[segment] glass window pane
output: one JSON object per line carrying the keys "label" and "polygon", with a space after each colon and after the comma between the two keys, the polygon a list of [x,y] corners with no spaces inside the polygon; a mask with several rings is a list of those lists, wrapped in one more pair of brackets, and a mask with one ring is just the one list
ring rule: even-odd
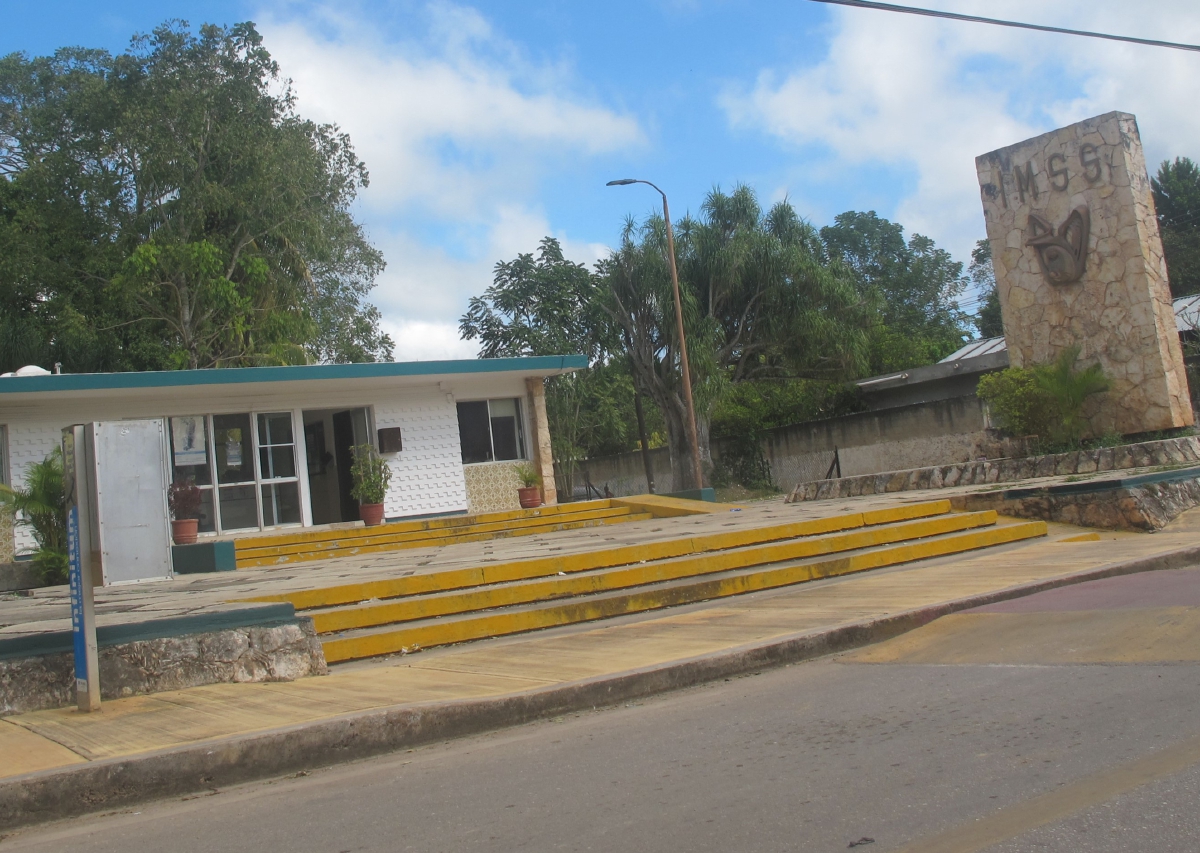
{"label": "glass window pane", "polygon": [[220,514],[223,531],[229,531],[259,527],[255,485],[228,486],[219,488]]}
{"label": "glass window pane", "polygon": [[462,460],[466,464],[490,461],[493,459],[489,424],[488,405],[486,401],[457,403]]}
{"label": "glass window pane", "polygon": [[208,448],[206,431],[207,419],[203,416],[168,417],[171,441],[172,480],[183,478],[191,479],[199,486],[212,485],[211,470],[208,459]]}
{"label": "glass window pane", "polygon": [[[213,415],[213,424],[217,477],[219,484],[250,482],[254,481],[254,472],[250,414]],[[222,505],[222,519],[225,520],[224,509]]]}
{"label": "glass window pane", "polygon": [[261,479],[266,480],[292,477],[296,476],[293,446],[278,446],[269,448],[265,447],[260,448]]}
{"label": "glass window pane", "polygon": [[292,444],[292,418],[290,413],[282,413],[258,414],[259,445],[269,445]]}
{"label": "glass window pane", "polygon": [[211,488],[201,489],[201,500],[198,524],[198,532],[207,533],[215,532],[215,516],[213,504],[213,491]]}
{"label": "glass window pane", "polygon": [[516,399],[489,400],[492,438],[494,446],[494,459],[499,460],[512,460],[522,458],[520,443],[518,435],[518,409]]}
{"label": "glass window pane", "polygon": [[301,519],[298,484],[296,482],[262,485],[262,495],[264,526],[269,526],[300,523]]}

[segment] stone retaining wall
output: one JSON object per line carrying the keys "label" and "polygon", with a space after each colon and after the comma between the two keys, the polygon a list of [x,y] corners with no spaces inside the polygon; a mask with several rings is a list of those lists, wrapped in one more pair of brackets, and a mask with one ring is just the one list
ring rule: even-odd
{"label": "stone retaining wall", "polygon": [[831,499],[903,491],[1020,481],[1040,477],[1080,474],[1166,465],[1175,465],[1200,461],[1200,436],[1186,436],[1178,438],[1051,455],[990,460],[894,471],[798,484],[788,496],[786,502]]}
{"label": "stone retaining wall", "polygon": [[995,510],[1003,515],[1044,520],[1097,528],[1151,532],[1161,529],[1185,511],[1200,505],[1200,480],[1165,482],[1084,494],[1039,495],[1007,499],[1001,491],[957,495],[951,499],[952,506],[959,511]]}
{"label": "stone retaining wall", "polygon": [[[328,672],[324,656],[310,618],[300,617],[293,622],[268,626],[255,626],[198,634],[135,641],[99,648],[100,683],[102,700],[216,683],[285,681]],[[73,653],[64,652],[30,657],[0,659],[0,717],[40,709],[71,706],[75,703]]]}

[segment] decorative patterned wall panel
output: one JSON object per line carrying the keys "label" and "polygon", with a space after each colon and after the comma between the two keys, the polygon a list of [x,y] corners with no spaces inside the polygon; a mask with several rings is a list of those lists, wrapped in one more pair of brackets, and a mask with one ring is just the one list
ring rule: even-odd
{"label": "decorative patterned wall panel", "polygon": [[476,514],[521,509],[517,489],[521,486],[515,469],[524,462],[500,462],[498,463],[485,463],[463,466],[470,514]]}

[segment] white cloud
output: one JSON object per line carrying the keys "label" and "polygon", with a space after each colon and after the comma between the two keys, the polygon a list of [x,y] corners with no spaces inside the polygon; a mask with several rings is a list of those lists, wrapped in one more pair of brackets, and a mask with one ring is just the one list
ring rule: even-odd
{"label": "white cloud", "polygon": [[590,101],[573,90],[571,69],[531,62],[518,47],[495,33],[486,19],[471,8],[436,2],[424,9],[425,31],[416,41],[388,41],[365,15],[324,6],[287,20],[268,14],[259,15],[265,42],[286,77],[292,78],[299,112],[309,119],[337,124],[348,133],[371,174],[371,184],[361,195],[357,211],[389,264],[372,296],[397,344],[396,357],[401,360],[474,356],[476,346],[457,339],[457,321],[470,297],[490,286],[495,262],[535,250],[542,236],[556,234],[571,258],[591,264],[605,248],[575,243],[553,228],[537,206],[538,185],[558,165],[643,145],[643,134],[636,119]]}
{"label": "white cloud", "polygon": [[[805,153],[821,152],[813,172],[822,180],[852,180],[854,173],[884,165],[912,187],[891,215],[911,229],[932,236],[962,259],[983,230],[973,157],[1058,126],[1115,109],[1137,113],[1150,163],[1178,154],[1200,155],[1200,115],[1188,108],[1200,80],[1200,59],[1189,53],[861,10],[836,10],[827,56],[816,64],[798,68],[763,69],[754,83],[729,87],[719,99],[733,126],[760,130]],[[1004,18],[1192,42],[1200,40],[1200,17],[1193,0],[1171,0],[1139,6],[1136,18],[1124,0],[1065,0],[1056,4],[1016,0],[1004,4]],[[936,3],[952,11],[996,16],[995,2]]]}
{"label": "white cloud", "polygon": [[635,119],[589,103],[569,90],[569,73],[526,63],[515,47],[493,33],[487,22],[473,9],[436,4],[428,8],[429,31],[422,43],[385,43],[367,22],[322,14],[315,20],[281,22],[269,18],[262,26],[266,42],[285,75],[293,79],[301,113],[316,120],[336,123],[348,132],[371,173],[371,186],[363,198],[368,208],[393,212],[417,202],[435,215],[475,219],[497,200],[530,190],[548,160],[602,154],[641,143],[642,133]]}
{"label": "white cloud", "polygon": [[461,340],[456,323],[401,320],[397,323],[385,320],[382,326],[395,342],[394,357],[396,361],[419,361],[475,358],[478,354],[478,342]]}
{"label": "white cloud", "polygon": [[567,259],[590,266],[609,252],[607,246],[570,240],[564,233],[556,232],[544,216],[528,208],[512,205],[499,206],[490,220],[460,241],[470,249],[463,255],[455,255],[440,246],[419,240],[407,231],[400,230],[376,240],[389,262],[389,267],[380,278],[373,299],[387,318],[456,319],[464,312],[468,296],[481,294],[492,282],[495,262],[514,259],[518,254],[535,252],[542,238],[548,235],[558,238]]}

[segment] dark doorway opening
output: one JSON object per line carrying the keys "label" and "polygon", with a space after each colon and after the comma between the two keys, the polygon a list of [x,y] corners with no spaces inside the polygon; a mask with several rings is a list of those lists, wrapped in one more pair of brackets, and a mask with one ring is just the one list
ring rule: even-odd
{"label": "dark doorway opening", "polygon": [[358,503],[351,494],[353,483],[350,470],[354,446],[369,443],[368,416],[366,408],[307,410],[303,412],[311,510],[314,525],[358,521]]}

